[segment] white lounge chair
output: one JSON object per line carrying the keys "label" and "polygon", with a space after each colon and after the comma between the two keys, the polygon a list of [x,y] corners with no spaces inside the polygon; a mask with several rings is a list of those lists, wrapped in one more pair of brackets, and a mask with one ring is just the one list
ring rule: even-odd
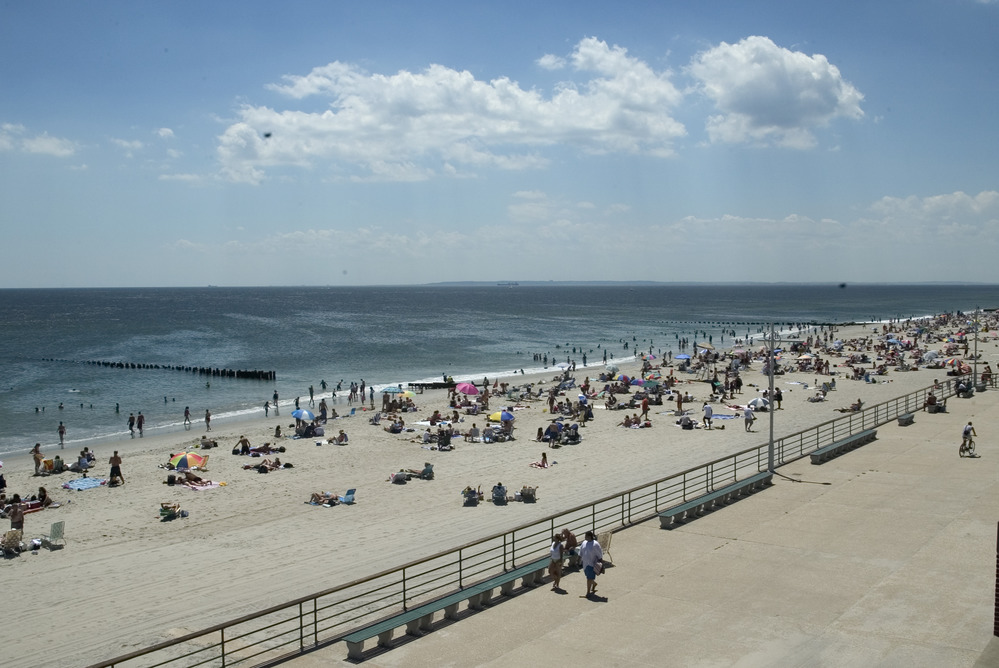
{"label": "white lounge chair", "polygon": [[42,545],[48,547],[51,551],[55,546],[58,541],[62,541],[63,546],[65,546],[66,542],[64,535],[64,521],[59,521],[52,524],[48,534],[42,536]]}

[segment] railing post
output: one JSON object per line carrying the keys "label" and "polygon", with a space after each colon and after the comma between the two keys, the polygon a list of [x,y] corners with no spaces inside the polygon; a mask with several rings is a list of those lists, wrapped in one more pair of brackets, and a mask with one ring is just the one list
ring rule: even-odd
{"label": "railing post", "polygon": [[225,628],[223,627],[220,631],[220,640],[221,660],[221,664],[222,668],[225,668],[226,664],[225,636]]}
{"label": "railing post", "polygon": [[996,582],[994,616],[994,636],[999,636],[999,523],[997,523],[997,547]]}
{"label": "railing post", "polygon": [[304,650],[304,623],[303,606],[301,601],[298,606],[299,610],[299,629],[300,651]]}
{"label": "railing post", "polygon": [[404,611],[407,610],[407,569],[403,566],[402,573],[402,607]]}

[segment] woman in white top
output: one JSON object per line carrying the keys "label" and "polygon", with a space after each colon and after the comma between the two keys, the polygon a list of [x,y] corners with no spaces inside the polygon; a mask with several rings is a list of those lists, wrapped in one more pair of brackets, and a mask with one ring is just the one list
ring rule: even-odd
{"label": "woman in white top", "polygon": [[560,534],[555,534],[552,538],[552,543],[550,549],[550,560],[548,570],[549,574],[553,579],[552,591],[558,591],[562,572],[562,540]]}

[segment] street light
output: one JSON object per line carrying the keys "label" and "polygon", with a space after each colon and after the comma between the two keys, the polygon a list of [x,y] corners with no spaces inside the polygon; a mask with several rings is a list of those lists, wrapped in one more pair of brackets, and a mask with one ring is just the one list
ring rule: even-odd
{"label": "street light", "polygon": [[768,344],[768,367],[769,383],[768,402],[769,424],[768,467],[768,472],[773,473],[775,468],[774,419],[774,403],[775,353],[776,345],[779,341],[772,322],[769,331],[764,337]]}
{"label": "street light", "polygon": [[976,305],[975,312],[974,325],[973,329],[974,333],[974,347],[973,370],[973,380],[972,387],[977,389],[978,383],[977,367],[978,359],[978,340],[979,318],[979,307]]}

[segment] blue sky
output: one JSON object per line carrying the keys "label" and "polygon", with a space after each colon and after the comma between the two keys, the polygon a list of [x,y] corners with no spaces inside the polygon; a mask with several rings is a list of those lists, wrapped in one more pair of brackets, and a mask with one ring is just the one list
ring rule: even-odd
{"label": "blue sky", "polygon": [[916,0],[901,2],[587,2],[370,2],[195,2],[3,3],[0,13],[0,287],[403,284],[456,280],[861,281],[996,281],[993,265],[999,251],[999,103],[999,2],[977,0]]}

